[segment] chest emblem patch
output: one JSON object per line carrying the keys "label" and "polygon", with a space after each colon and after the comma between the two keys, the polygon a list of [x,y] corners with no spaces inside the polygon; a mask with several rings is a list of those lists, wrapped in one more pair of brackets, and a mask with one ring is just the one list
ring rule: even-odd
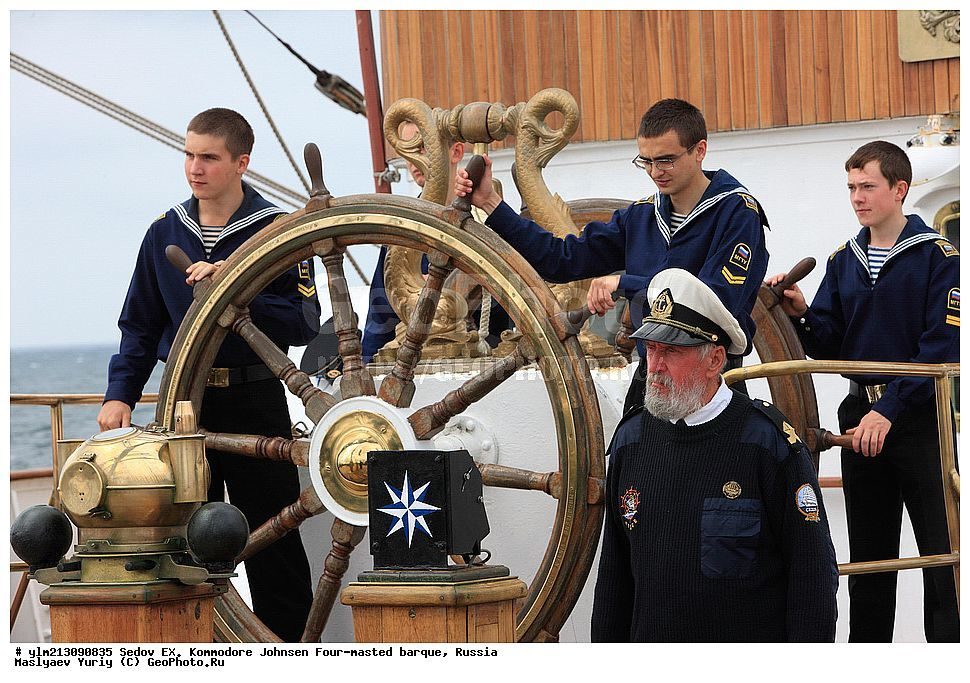
{"label": "chest emblem patch", "polygon": [[740,485],[735,481],[732,480],[725,483],[722,487],[723,494],[729,499],[737,499],[741,494],[742,490]]}
{"label": "chest emblem patch", "polygon": [[640,493],[634,488],[630,486],[620,497],[620,513],[623,518],[625,526],[631,531],[637,523],[636,514],[637,516],[640,499]]}
{"label": "chest emblem patch", "polygon": [[730,258],[729,263],[738,267],[745,271],[747,271],[750,264],[751,252],[750,248],[745,243],[738,243],[734,249]]}
{"label": "chest emblem patch", "polygon": [[819,508],[816,494],[814,489],[810,484],[806,483],[799,487],[795,493],[795,499],[796,505],[800,513],[805,517],[805,521],[809,522],[819,522]]}

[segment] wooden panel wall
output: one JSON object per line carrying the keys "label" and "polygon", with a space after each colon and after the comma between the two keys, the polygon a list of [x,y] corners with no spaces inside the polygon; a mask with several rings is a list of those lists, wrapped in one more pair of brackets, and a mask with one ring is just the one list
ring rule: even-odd
{"label": "wooden panel wall", "polygon": [[581,106],[581,126],[573,141],[633,139],[642,113],[655,101],[668,96],[686,99],[701,107],[711,132],[959,112],[959,58],[907,64],[898,58],[896,13],[892,10],[680,11],[405,11],[381,11],[384,106],[400,97],[416,97],[441,108],[474,101],[520,102],[544,87],[560,87],[572,92]]}

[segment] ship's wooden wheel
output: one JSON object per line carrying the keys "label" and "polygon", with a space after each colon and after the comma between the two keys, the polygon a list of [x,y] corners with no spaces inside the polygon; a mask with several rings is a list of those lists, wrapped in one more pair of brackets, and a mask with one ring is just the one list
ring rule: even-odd
{"label": "ship's wooden wheel", "polygon": [[[517,617],[516,636],[521,641],[555,640],[588,578],[600,531],[605,470],[602,424],[595,389],[576,337],[579,327],[560,308],[550,290],[527,263],[490,230],[475,222],[466,212],[413,199],[384,195],[363,195],[331,199],[320,180],[307,207],[273,223],[239,248],[205,287],[197,287],[196,298],[179,329],[162,378],[155,422],[173,428],[176,401],[189,399],[199,411],[207,375],[225,334],[238,333],[301,401],[316,430],[339,400],[319,389],[251,322],[246,305],[271,281],[300,261],[319,255],[325,265],[344,370],[340,403],[377,395],[387,419],[409,431],[408,439],[426,439],[525,365],[535,361],[544,378],[555,421],[559,470],[542,473],[494,465],[481,465],[485,485],[535,490],[558,501],[547,548]],[[497,361],[438,402],[407,413],[414,390],[413,374],[447,274],[456,268],[474,278],[498,300],[524,334],[514,354]],[[343,252],[347,246],[370,243],[399,245],[429,253],[431,268],[395,366],[378,390],[362,361],[354,314],[344,273]],[[349,510],[366,513],[366,488],[330,475],[325,497],[313,485],[272,519],[253,531],[242,558],[248,557],[325,509],[321,498],[338,500]],[[336,518],[332,526],[332,548],[326,558],[302,641],[318,641],[337,596],[352,552],[365,533],[361,524]],[[321,439],[287,439],[212,433],[206,435],[207,447],[251,457],[271,458],[305,466],[328,457],[312,451]],[[278,639],[253,614],[233,589],[217,605],[221,639],[270,642]]]}

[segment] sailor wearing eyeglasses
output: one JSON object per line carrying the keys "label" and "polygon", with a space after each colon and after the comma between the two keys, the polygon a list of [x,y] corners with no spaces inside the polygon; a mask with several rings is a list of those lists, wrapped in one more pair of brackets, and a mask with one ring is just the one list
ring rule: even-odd
{"label": "sailor wearing eyeglasses", "polygon": [[[709,286],[740,324],[748,341],[742,356],[751,351],[755,328],[751,314],[768,262],[764,230],[769,225],[763,210],[749,191],[725,170],[705,171],[701,168],[708,148],[705,118],[695,106],[678,98],[658,101],[643,115],[637,135],[638,155],[632,163],[648,173],[658,192],[614,213],[608,222],[591,221],[579,236],[569,235],[562,239],[516,214],[492,188],[490,161],[486,158],[486,174],[474,192],[464,169],[458,172],[455,188],[459,197],[470,193],[471,202],[489,215],[486,222],[528,260],[547,282],[566,282],[595,277],[588,294],[588,309],[601,315],[615,306],[611,295],[618,291],[630,301],[632,326],[639,327],[645,315],[646,286],[654,275],[667,268],[683,268]],[[636,343],[641,362],[627,395],[624,412],[642,405],[646,364],[642,340]],[[740,367],[740,356],[728,357],[728,367]]]}

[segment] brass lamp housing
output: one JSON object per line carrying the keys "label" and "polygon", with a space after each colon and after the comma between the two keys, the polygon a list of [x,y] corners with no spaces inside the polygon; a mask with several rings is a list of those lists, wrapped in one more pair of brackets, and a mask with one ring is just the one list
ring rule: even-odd
{"label": "brass lamp housing", "polygon": [[107,541],[112,544],[156,544],[174,536],[183,536],[190,517],[206,498],[210,475],[204,455],[204,436],[197,434],[182,434],[155,428],[125,427],[104,432],[84,441],[64,462],[58,477],[58,491],[62,509],[77,527],[79,541],[83,546],[92,540]]}

